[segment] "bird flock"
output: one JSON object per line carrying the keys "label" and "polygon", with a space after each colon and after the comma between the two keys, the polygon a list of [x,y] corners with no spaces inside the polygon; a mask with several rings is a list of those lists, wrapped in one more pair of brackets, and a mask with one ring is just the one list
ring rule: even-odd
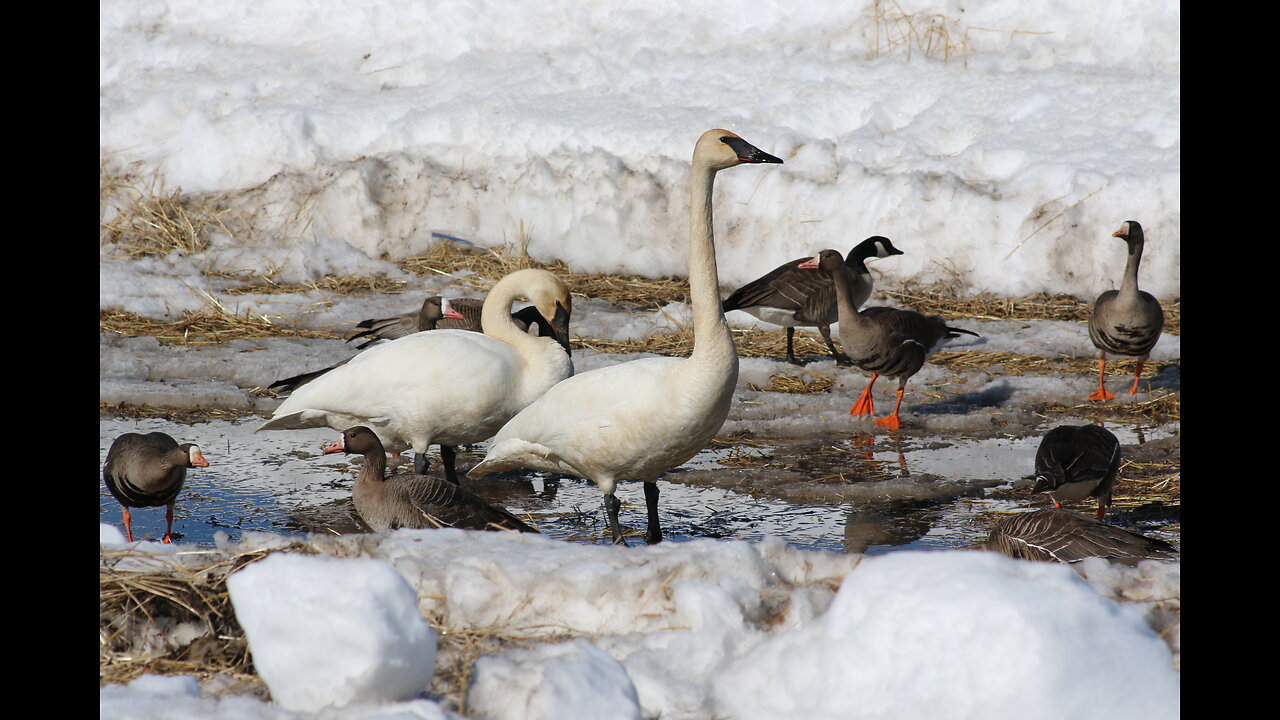
{"label": "bird flock", "polygon": [[[690,168],[689,283],[695,341],[688,357],[648,357],[575,374],[569,345],[570,290],[560,278],[542,269],[524,269],[501,278],[484,299],[427,297],[419,310],[395,317],[362,321],[347,342],[360,340],[355,356],[335,365],[276,381],[270,389],[289,394],[258,431],[326,427],[342,433],[323,453],[361,454],[365,459],[352,491],[357,514],[374,532],[439,527],[537,532],[537,528],[460,487],[455,448],[491,440],[486,456],[465,474],[472,479],[503,471],[529,469],[590,479],[600,488],[612,543],[625,545],[616,493],[620,481],[643,481],[647,511],[646,543],[661,542],[658,477],[690,459],[714,438],[728,415],[738,375],[738,356],[724,312],[738,309],[787,330],[786,361],[797,365],[792,337],[796,327],[816,327],[836,364],[870,373],[870,380],[849,411],[857,417],[874,415],[872,389],[879,376],[898,380],[894,412],[873,421],[893,431],[901,428],[900,410],[907,383],[941,347],[961,336],[978,334],[913,310],[876,306],[863,308],[874,288],[865,260],[904,254],[887,237],[871,236],[843,255],[832,248],[785,263],[721,299],[715,257],[712,204],[715,174],[737,166],[784,162],[727,130],[705,131],[695,145]],[[1123,560],[1168,556],[1171,545],[1103,523],[1120,465],[1119,439],[1100,425],[1056,427],[1044,436],[1036,455],[1034,492],[1047,494],[1053,508],[1015,514],[997,524],[980,548],[1019,558],[1071,562],[1094,555]],[[105,485],[122,507],[123,524],[132,543],[130,508],[167,507],[165,542],[171,542],[173,509],[189,468],[209,466],[198,446],[157,432],[123,434],[112,443],[103,471]],[[1107,355],[1137,357],[1137,371],[1129,393],[1137,393],[1143,365],[1162,332],[1164,316],[1157,299],[1137,287],[1144,236],[1139,222],[1127,219],[1113,235],[1127,243],[1128,257],[1119,287],[1096,298],[1087,331],[1098,352],[1099,387],[1088,399],[1101,403],[1116,397],[1103,386]],[[387,475],[387,456],[414,451],[414,473]],[[1088,518],[1062,506],[1096,497],[1097,516]],[[426,452],[439,444],[443,478],[429,474]],[[512,305],[522,299],[532,304],[513,313]],[[446,381],[465,370],[467,383]]]}

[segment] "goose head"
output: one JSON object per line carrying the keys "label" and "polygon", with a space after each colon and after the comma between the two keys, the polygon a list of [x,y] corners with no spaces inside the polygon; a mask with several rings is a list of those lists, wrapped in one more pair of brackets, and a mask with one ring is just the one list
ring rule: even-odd
{"label": "goose head", "polygon": [[444,318],[457,319],[465,319],[463,315],[451,307],[446,299],[439,296],[433,296],[425,299],[419,314],[418,327],[420,331],[425,329],[429,326],[433,326],[434,322]]}
{"label": "goose head", "polygon": [[357,454],[366,454],[375,450],[382,451],[382,444],[378,437],[367,426],[354,426],[344,431],[340,437],[323,449],[323,454],[328,454],[342,452]]}
{"label": "goose head", "polygon": [[1124,239],[1131,247],[1135,245],[1142,245],[1144,242],[1144,235],[1142,227],[1138,221],[1130,220],[1126,220],[1111,236]]}
{"label": "goose head", "polygon": [[858,258],[864,259],[873,257],[880,258],[904,254],[901,250],[897,249],[888,238],[881,236],[872,236],[861,242],[850,251],[846,261],[852,263]]}
{"label": "goose head", "polygon": [[694,159],[706,164],[716,171],[746,163],[784,163],[781,159],[762,151],[733,132],[721,129],[714,129],[703,133],[695,146]]}
{"label": "goose head", "polygon": [[203,456],[198,446],[190,443],[179,446],[179,450],[185,455],[185,461],[183,464],[187,467],[197,468],[208,467],[209,463]]}
{"label": "goose head", "polygon": [[830,273],[834,273],[842,270],[845,266],[845,261],[839,252],[833,249],[824,249],[816,255],[798,266],[799,268],[808,270],[817,269]]}

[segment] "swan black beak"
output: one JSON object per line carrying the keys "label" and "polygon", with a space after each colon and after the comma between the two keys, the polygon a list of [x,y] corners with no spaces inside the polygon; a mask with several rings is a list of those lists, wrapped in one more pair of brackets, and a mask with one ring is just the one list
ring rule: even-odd
{"label": "swan black beak", "polygon": [[745,163],[767,163],[782,164],[783,160],[761,150],[750,143],[740,138],[725,137],[720,140],[731,147],[737,155],[740,162]]}
{"label": "swan black beak", "polygon": [[557,301],[555,315],[550,321],[553,338],[564,348],[567,353],[571,355],[571,351],[569,337],[569,314],[562,304]]}

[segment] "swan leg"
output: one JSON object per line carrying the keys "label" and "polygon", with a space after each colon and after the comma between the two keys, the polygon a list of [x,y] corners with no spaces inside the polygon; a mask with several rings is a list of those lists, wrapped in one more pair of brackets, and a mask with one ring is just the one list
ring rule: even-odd
{"label": "swan leg", "polygon": [[455,462],[456,458],[456,452],[454,447],[441,444],[440,449],[445,474],[448,481],[455,485],[460,485],[459,479],[456,472]]}
{"label": "swan leg", "polygon": [[167,544],[172,544],[171,533],[172,528],[174,504],[171,503],[166,506],[166,519],[167,523],[166,532],[162,539],[162,543]]}
{"label": "swan leg", "polygon": [[420,475],[425,475],[429,466],[428,460],[425,452],[415,452],[413,461],[414,473]]}
{"label": "swan leg", "polygon": [[876,419],[875,423],[891,430],[896,430],[900,429],[899,414],[899,410],[905,389],[901,387],[897,391],[897,400],[893,413],[889,416]]}
{"label": "swan leg", "polygon": [[123,523],[126,529],[127,538],[129,542],[133,542],[134,540],[131,529],[131,514],[127,506],[121,505],[122,509]]}
{"label": "swan leg", "polygon": [[853,365],[852,360],[845,354],[835,347],[831,335],[829,326],[819,324],[818,328],[831,355],[838,366],[842,366],[849,367]]}
{"label": "swan leg", "polygon": [[786,352],[788,362],[794,365],[804,365],[794,357],[793,345],[794,327],[786,327],[787,348]]}
{"label": "swan leg", "polygon": [[1115,397],[1114,394],[1107,392],[1104,386],[1104,375],[1106,362],[1105,357],[1099,359],[1098,364],[1099,371],[1098,388],[1096,392],[1086,399],[1098,402],[1104,402]]}
{"label": "swan leg", "polygon": [[613,540],[613,544],[618,544],[627,545],[622,536],[618,519],[618,514],[621,504],[620,500],[612,493],[604,495],[604,503],[608,517],[609,524]]}
{"label": "swan leg", "polygon": [[648,544],[656,544],[662,541],[662,535],[658,513],[658,500],[660,491],[655,482],[643,482],[648,515],[648,527],[646,532],[645,539]]}
{"label": "swan leg", "polygon": [[871,380],[867,386],[851,408],[848,414],[861,415],[866,415],[874,412],[874,406],[872,398],[872,388],[879,374],[873,373]]}
{"label": "swan leg", "polygon": [[1129,391],[1129,394],[1136,394],[1138,391],[1138,386],[1146,358],[1144,357],[1138,361],[1134,381],[1132,386]]}

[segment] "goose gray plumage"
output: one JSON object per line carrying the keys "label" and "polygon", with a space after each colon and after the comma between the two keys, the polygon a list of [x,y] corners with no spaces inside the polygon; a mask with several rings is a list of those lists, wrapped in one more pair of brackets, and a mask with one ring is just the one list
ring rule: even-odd
{"label": "goose gray plumage", "polygon": [[1061,508],[1064,502],[1074,502],[1090,496],[1098,499],[1097,520],[1102,520],[1109,506],[1121,459],[1119,438],[1099,425],[1087,424],[1079,426],[1059,426],[1046,433],[1039,445],[1035,459],[1036,477],[1033,492],[1049,494],[1055,508]]}
{"label": "goose gray plumage", "polygon": [[758,149],[732,132],[716,129],[701,134],[692,156],[690,187],[689,282],[694,329],[693,351],[688,358],[660,357],[638,359],[592,370],[563,380],[509,421],[495,436],[484,460],[467,474],[474,478],[502,470],[528,468],[592,479],[601,489],[614,544],[624,543],[617,515],[621,504],[614,493],[619,480],[643,480],[648,516],[646,542],[657,543],[663,539],[657,510],[657,476],[689,460],[713,438],[727,417],[738,375],[738,357],[731,332],[721,310],[712,223],[713,183],[717,171],[747,163],[782,163],[780,159]]}
{"label": "goose gray plumage", "polygon": [[[382,338],[391,339],[421,331],[433,330],[442,319],[449,318],[463,319],[463,315],[451,307],[449,303],[439,296],[434,296],[426,299],[418,312],[378,321],[364,321],[357,326],[361,327],[370,322],[386,323],[380,331],[386,333],[358,346],[357,349],[362,349]],[[350,358],[316,371],[311,371],[277,381],[268,386],[267,390],[274,390],[280,393],[290,392],[315,379],[349,362]],[[372,330],[349,337],[347,342],[372,332]],[[410,321],[414,330],[400,333]]]}
{"label": "goose gray plumage", "polygon": [[[816,326],[836,363],[847,366],[852,364],[849,358],[834,346],[830,328],[838,319],[834,285],[825,274],[804,271],[797,266],[809,260],[807,256],[790,261],[737,289],[722,302],[722,311],[740,310],[769,323],[786,327],[787,359],[791,364],[800,364],[794,356],[793,345],[794,328]],[[856,310],[869,299],[873,289],[874,280],[865,263],[866,258],[881,258],[903,254],[887,237],[872,236],[851,249],[844,261],[852,286],[852,300]]]}
{"label": "goose gray plumage", "polygon": [[[539,269],[523,269],[505,276],[491,289],[484,304],[482,322],[485,333],[440,329],[405,336],[370,348],[293,391],[257,431],[328,427],[339,431],[359,424],[372,428],[388,451],[415,450],[415,471],[426,471],[425,451],[431,444],[439,444],[447,478],[457,483],[454,447],[488,439],[510,418],[558,382],[574,373],[567,334],[572,301],[567,286],[552,273]],[[530,300],[555,331],[552,338],[536,337],[520,330],[509,315],[512,304],[522,296]]]}
{"label": "goose gray plumage", "polygon": [[[371,338],[359,345],[356,349],[362,349],[381,340],[395,339],[418,332],[436,329],[459,329],[482,333],[481,317],[483,301],[475,298],[457,298],[453,300],[445,300],[438,296],[426,298],[421,310],[389,318],[363,320],[356,327],[365,329],[348,338],[347,343],[364,337]],[[531,305],[512,313],[512,318],[522,331],[527,331],[531,324],[537,325],[540,336],[549,337],[553,335],[549,325],[541,316],[536,307]]]}
{"label": "goose gray plumage", "polygon": [[322,450],[326,454],[341,452],[364,455],[365,461],[353,488],[353,500],[357,511],[366,524],[376,532],[404,528],[429,529],[443,527],[483,530],[503,529],[534,533],[539,532],[505,509],[490,504],[478,496],[449,481],[418,474],[404,474],[386,475],[386,453],[376,434],[367,427],[357,426],[348,429],[335,441]]}
{"label": "goose gray plumage", "polygon": [[104,481],[111,494],[121,504],[123,520],[129,542],[133,542],[130,508],[166,506],[166,530],[162,543],[171,543],[173,512],[177,497],[185,481],[187,468],[209,466],[196,444],[191,443],[179,444],[170,436],[162,432],[153,432],[148,434],[126,433],[116,438],[108,452],[103,472]]}
{"label": "goose gray plumage", "polygon": [[875,420],[876,424],[895,430],[900,429],[899,410],[907,382],[936,351],[962,333],[977,337],[977,332],[951,327],[940,316],[927,316],[914,311],[883,307],[872,307],[858,312],[853,303],[852,288],[839,251],[827,249],[797,267],[810,271],[819,270],[832,278],[836,295],[841,345],[855,366],[872,373],[871,381],[850,410],[850,414],[863,415],[873,414],[872,388],[880,375],[898,379],[897,402],[893,414]]}
{"label": "goose gray plumage", "polygon": [[1145,559],[1173,559],[1177,550],[1167,542],[1096,521],[1080,514],[1061,509],[1042,509],[1012,515],[998,522],[985,541],[971,548],[996,552],[1018,559],[1072,563],[1091,557],[1100,557],[1129,564]]}
{"label": "goose gray plumage", "polygon": [[1136,394],[1143,367],[1152,349],[1160,338],[1164,322],[1164,315],[1161,305],[1153,295],[1138,289],[1138,275],[1144,244],[1144,231],[1137,221],[1127,220],[1111,236],[1124,239],[1128,247],[1127,260],[1119,289],[1103,292],[1096,300],[1088,322],[1089,337],[1099,352],[1098,369],[1098,390],[1087,399],[1102,402],[1116,397],[1105,389],[1104,380],[1107,353],[1138,357],[1134,381],[1128,394]]}

